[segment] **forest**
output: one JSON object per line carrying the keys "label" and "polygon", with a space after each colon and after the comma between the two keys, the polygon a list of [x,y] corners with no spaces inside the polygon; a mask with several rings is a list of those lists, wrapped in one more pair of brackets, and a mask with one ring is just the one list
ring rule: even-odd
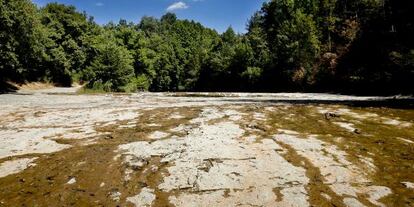
{"label": "forest", "polygon": [[161,91],[246,91],[271,92],[286,91],[327,92],[361,94],[413,94],[414,68],[414,2],[406,0],[272,0],[267,2],[246,21],[247,33],[238,35],[230,26],[225,32],[220,33],[191,20],[182,20],[172,13],[167,13],[160,18],[145,16],[136,23],[120,19],[119,23],[97,24],[92,16],[77,10],[74,6],[52,3],[40,8],[29,0],[0,0],[0,82],[15,82],[20,83],[37,81],[48,82],[61,86],[69,86],[75,82],[83,84],[91,90],[108,92]]}

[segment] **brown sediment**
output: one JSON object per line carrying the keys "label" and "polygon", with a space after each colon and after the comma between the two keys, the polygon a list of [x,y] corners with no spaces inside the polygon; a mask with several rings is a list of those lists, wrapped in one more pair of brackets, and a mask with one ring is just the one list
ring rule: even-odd
{"label": "brown sediment", "polygon": [[[334,206],[340,207],[345,206],[342,201],[342,198],[334,193],[329,187],[329,186],[324,183],[324,178],[321,174],[319,169],[315,167],[305,158],[297,154],[297,153],[292,147],[280,142],[276,142],[282,147],[287,150],[287,153],[281,155],[286,159],[286,160],[295,166],[300,167],[306,169],[306,175],[310,180],[308,186],[307,184],[307,188],[309,199],[309,203],[313,206],[319,206],[323,207]],[[320,194],[324,194],[328,195],[331,199],[329,200],[325,197]]]}
{"label": "brown sediment", "polygon": [[[156,197],[155,201],[153,202],[153,206],[171,206],[168,199],[171,194],[170,192],[165,192],[158,189],[158,185],[162,182],[164,174],[168,173],[167,169],[170,164],[168,163],[161,163],[161,157],[151,157],[147,164],[143,169],[138,172],[133,172],[132,177],[128,182],[136,185],[136,187],[129,192],[130,196],[136,195],[142,188],[147,187],[155,190],[154,193]],[[150,169],[154,166],[156,166],[156,169]]]}
{"label": "brown sediment", "polygon": [[277,199],[274,201],[279,202],[283,200],[283,194],[281,192],[282,188],[280,187],[276,188],[274,188],[273,191],[274,195],[275,194]]}
{"label": "brown sediment", "polygon": [[[74,147],[49,154],[28,154],[0,159],[0,163],[11,159],[39,157],[34,163],[38,164],[12,176],[0,178],[0,206],[49,206],[72,205],[79,206],[86,205],[101,206],[132,205],[125,200],[138,194],[144,186],[153,189],[156,196],[153,206],[170,206],[169,197],[185,193],[197,193],[195,188],[173,190],[169,192],[161,191],[158,186],[168,174],[168,168],[174,164],[161,162],[161,157],[155,156],[148,159],[142,168],[133,168],[123,161],[123,157],[113,158],[120,156],[119,145],[140,141],[154,142],[148,137],[153,131],[169,132],[168,136],[161,139],[167,139],[173,136],[182,137],[187,135],[185,130],[179,131],[171,130],[181,125],[188,127],[198,127],[190,122],[200,114],[202,107],[175,107],[171,108],[145,109],[135,111],[141,115],[136,120],[135,126],[128,128],[120,128],[119,126],[129,125],[131,120],[118,122],[108,125],[96,125],[95,129],[103,134],[93,138],[95,143],[85,146],[85,141],[91,140],[54,138],[58,144],[69,144]],[[212,125],[230,120],[244,130],[244,134],[240,139],[253,135],[257,137],[256,142],[271,138],[283,129],[298,132],[298,137],[307,137],[311,135],[329,145],[333,146],[346,153],[345,157],[371,181],[360,185],[385,186],[391,188],[393,193],[379,200],[387,206],[414,206],[414,191],[401,184],[407,181],[414,182],[414,145],[397,138],[414,141],[414,126],[406,127],[384,123],[384,120],[396,120],[406,123],[414,124],[414,110],[406,110],[383,108],[359,108],[336,105],[264,105],[223,105],[219,107],[212,107],[224,116],[205,122]],[[283,149],[276,152],[294,166],[306,169],[306,176],[310,179],[306,187],[311,206],[344,206],[343,196],[339,196],[325,183],[320,171],[307,158],[300,155],[293,147],[283,143],[277,142]],[[342,113],[329,120],[318,110],[321,108],[336,114],[336,110],[345,109],[353,113]],[[349,131],[333,122],[351,123],[360,133]],[[240,112],[241,120],[231,120],[232,115],[225,115],[226,109]],[[371,205],[366,194],[358,194],[357,200],[367,206]],[[278,202],[284,198],[280,187],[273,190]],[[339,158],[322,148],[321,152],[332,157],[337,163]],[[238,189],[223,189],[225,198]],[[111,195],[116,192],[120,192],[120,201],[112,200]],[[18,119],[25,119],[18,111],[10,115]],[[265,119],[255,119],[254,113],[264,114]],[[167,118],[174,114],[179,114],[182,118],[175,119]],[[367,158],[374,166],[369,165],[360,159]],[[66,184],[72,178],[76,178],[76,184]],[[129,170],[133,170],[128,180],[125,173]],[[367,112],[378,116],[364,116]],[[41,112],[34,115],[43,116]],[[208,167],[199,170],[209,170]],[[273,109],[268,111],[265,107]]]}
{"label": "brown sediment", "polygon": [[[245,131],[244,138],[255,134],[257,143],[264,138],[268,138],[278,133],[278,129],[285,129],[297,132],[303,137],[311,135],[337,147],[345,152],[348,160],[354,165],[363,170],[363,174],[367,175],[372,181],[369,185],[386,186],[392,189],[393,193],[379,200],[387,206],[409,206],[414,204],[414,192],[403,186],[400,182],[414,180],[414,146],[397,140],[396,137],[405,137],[412,141],[414,137],[414,127],[408,128],[403,128],[396,126],[384,125],[381,121],[381,117],[389,117],[410,123],[414,123],[414,110],[385,109],[381,108],[351,108],[343,106],[313,105],[287,105],[283,106],[274,106],[275,110],[267,111],[257,107],[246,107],[243,112],[249,114],[243,117],[244,123],[254,123],[261,126],[266,130],[256,130],[246,125],[241,125]],[[342,201],[343,197],[336,195],[328,186],[322,182],[324,178],[320,173],[318,168],[314,167],[306,158],[300,156],[290,147],[282,143],[277,143],[287,149],[287,153],[280,154],[296,166],[307,169],[307,176],[311,179],[308,188],[311,206],[344,206]],[[326,120],[323,115],[317,111],[318,106],[333,111],[344,108],[358,114],[370,113],[379,114],[377,118],[358,119],[347,114],[335,117],[335,120]],[[340,121],[354,124],[362,133],[350,132],[331,122]],[[252,119],[251,111],[266,113],[267,121]],[[371,205],[366,194],[358,194],[358,200],[365,205]],[[360,158],[372,158],[375,169],[361,161]],[[324,198],[321,193],[328,195],[331,199]],[[334,160],[339,161],[336,157],[332,155]],[[328,152],[322,150],[325,154]]]}
{"label": "brown sediment", "polygon": [[[146,140],[148,134],[154,129],[145,125],[147,123],[157,123],[161,125],[156,130],[166,130],[186,123],[197,116],[200,109],[196,108],[163,108],[143,111],[135,127],[126,129],[119,128],[125,121],[102,127],[97,127],[96,131],[108,133],[95,140],[95,144],[84,146],[80,144],[85,140],[55,139],[60,143],[71,144],[73,147],[49,154],[34,154],[37,158],[36,165],[12,176],[8,176],[0,179],[0,206],[59,206],[63,205],[82,206],[115,206],[120,204],[127,205],[126,198],[135,195],[146,185],[155,188],[160,183],[165,172],[166,164],[160,163],[160,158],[152,157],[147,166],[158,166],[158,172],[138,170],[131,174],[131,180],[125,181],[125,175],[126,165],[119,159],[114,159],[118,154],[118,145],[132,142]],[[168,206],[168,195],[163,192],[156,190],[158,206]],[[178,113],[184,118],[178,119],[166,119],[166,114]],[[111,195],[116,192],[120,193],[119,201],[112,199]],[[21,156],[14,156],[20,158],[33,156],[33,154],[28,154]],[[73,178],[77,179],[74,184],[67,184]],[[11,157],[2,159],[8,161]]]}
{"label": "brown sediment", "polygon": [[[311,206],[322,206],[320,207],[336,206],[340,207],[345,206],[342,201],[341,197],[337,195],[330,189],[328,185],[324,184],[324,179],[318,168],[314,167],[307,159],[301,156],[291,147],[283,143],[275,141],[276,143],[286,150],[285,153],[278,152],[282,157],[294,166],[306,169],[306,176],[310,179],[308,184],[306,187],[309,198],[309,202]],[[244,116],[245,123],[254,123],[266,129],[264,130],[255,130],[247,125],[244,125],[245,132],[245,136],[253,135],[257,136],[256,142],[259,142],[261,139],[270,138],[277,134],[279,129],[290,129],[288,128],[283,128],[283,124],[278,124],[284,121],[280,115],[277,120],[278,121],[272,119],[269,124],[269,117],[273,116],[275,112],[270,113],[262,108],[254,107],[249,107],[244,110],[248,115]],[[252,115],[252,111],[266,114],[267,120],[255,120]],[[283,195],[280,188],[277,188],[273,190],[279,201],[283,200]],[[330,197],[330,200],[320,195],[323,193]],[[276,110],[276,113],[281,113],[282,110]]]}
{"label": "brown sediment", "polygon": [[247,106],[240,109],[239,110],[243,115],[242,119],[238,121],[235,122],[239,124],[239,125],[244,131],[244,133],[243,138],[248,137],[253,135],[258,137],[259,138],[255,141],[257,142],[262,139],[265,138],[270,138],[269,134],[270,135],[273,135],[276,130],[274,126],[268,125],[266,124],[264,120],[258,120],[254,119],[253,114],[254,113],[261,113],[265,115],[266,115],[265,111],[262,106],[259,106],[255,105],[253,106]]}
{"label": "brown sediment", "polygon": [[[62,151],[47,155],[41,156],[36,160],[36,166],[28,169],[14,176],[10,176],[0,179],[0,196],[2,204],[6,206],[37,206],[57,206],[63,202],[69,205],[80,205],[93,204],[112,205],[115,203],[107,199],[107,189],[99,189],[100,182],[105,182],[109,187],[122,189],[120,180],[121,174],[119,170],[121,164],[113,161],[114,151],[115,147],[107,144],[98,144],[96,145],[70,148]],[[76,183],[68,186],[67,182],[73,177],[76,178]]]}
{"label": "brown sediment", "polygon": [[1,124],[0,126],[9,122],[14,121],[20,121],[24,120],[24,115],[25,111],[16,111],[18,112],[14,111],[16,112],[11,112],[5,115],[3,115],[1,121],[0,119],[0,124]]}
{"label": "brown sediment", "polygon": [[[404,187],[401,182],[414,180],[414,145],[404,143],[396,137],[405,137],[409,140],[414,140],[414,127],[404,127],[387,125],[382,123],[381,118],[388,116],[395,119],[397,118],[410,123],[414,123],[414,110],[406,110],[383,108],[351,108],[343,106],[328,106],[324,105],[314,106],[292,106],[287,110],[283,111],[279,110],[268,113],[269,121],[268,125],[275,125],[283,129],[293,130],[302,134],[302,136],[311,135],[317,135],[317,138],[334,145],[347,153],[347,158],[355,165],[364,170],[364,172],[372,181],[371,185],[388,186],[393,192],[393,193],[379,200],[388,206],[407,206],[414,205],[414,192]],[[345,114],[335,119],[354,124],[356,128],[361,130],[362,134],[359,134],[347,131],[329,121],[324,119],[322,114],[317,111],[316,107],[321,107],[328,110],[334,111],[341,108],[347,109],[358,114],[369,113],[378,114],[378,117],[360,118],[356,118],[349,114]],[[368,166],[358,158],[365,157],[372,159],[376,169],[370,171]],[[295,114],[295,119],[281,119],[286,116],[291,113]],[[366,196],[359,196],[361,202],[366,204]],[[337,141],[339,136],[344,141]]]}

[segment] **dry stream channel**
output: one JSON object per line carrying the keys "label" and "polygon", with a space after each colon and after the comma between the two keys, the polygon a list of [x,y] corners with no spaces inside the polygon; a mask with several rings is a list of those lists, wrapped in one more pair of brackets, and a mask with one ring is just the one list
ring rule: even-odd
{"label": "dry stream channel", "polygon": [[386,107],[378,103],[386,102],[386,98],[372,97],[360,97],[320,94],[224,94],[195,93],[191,94],[155,93],[94,95],[80,95],[64,90],[49,90],[0,95],[0,206],[282,206],[340,206],[358,207],[363,206],[414,206],[414,111],[412,105],[404,107]]}

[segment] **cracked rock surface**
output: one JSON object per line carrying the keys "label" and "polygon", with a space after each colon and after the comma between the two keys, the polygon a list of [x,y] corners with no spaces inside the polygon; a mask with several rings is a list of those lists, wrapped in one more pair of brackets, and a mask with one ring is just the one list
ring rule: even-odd
{"label": "cracked rock surface", "polygon": [[381,101],[382,97],[358,97],[323,94],[245,94],[241,93],[223,94],[200,93],[191,95],[167,93],[156,93],[97,95],[76,95],[67,90],[48,90],[30,93],[0,95],[0,183],[0,206],[225,206],[404,206],[414,206],[414,110],[379,107],[355,107],[342,104],[342,101],[353,102]]}

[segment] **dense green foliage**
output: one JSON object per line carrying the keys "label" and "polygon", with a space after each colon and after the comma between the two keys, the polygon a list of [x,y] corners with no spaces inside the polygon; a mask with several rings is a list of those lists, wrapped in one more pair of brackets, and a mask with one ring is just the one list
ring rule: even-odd
{"label": "dense green foliage", "polygon": [[49,4],[42,8],[37,8],[28,0],[0,0],[0,81],[48,81],[68,87],[73,81],[84,82],[88,88],[105,91],[133,91],[140,90],[165,91],[317,91],[393,93],[397,92],[412,93],[414,89],[411,83],[414,79],[414,36],[413,13],[414,7],[412,1],[396,0],[274,0],[264,3],[262,9],[254,14],[248,22],[246,34],[236,34],[232,28],[220,34],[193,21],[177,19],[173,13],[167,13],[159,19],[151,17],[144,17],[136,24],[121,20],[117,24],[111,23],[101,26],[94,23],[93,18],[77,11],[74,7],[55,3]]}
{"label": "dense green foliage", "polygon": [[29,1],[10,1],[0,0],[0,72],[2,77],[6,75],[11,78],[15,78],[30,79],[32,75],[44,71],[38,71],[42,65],[42,60],[45,55],[43,48],[44,39],[42,33],[44,29],[40,23],[40,15],[34,5]]}

